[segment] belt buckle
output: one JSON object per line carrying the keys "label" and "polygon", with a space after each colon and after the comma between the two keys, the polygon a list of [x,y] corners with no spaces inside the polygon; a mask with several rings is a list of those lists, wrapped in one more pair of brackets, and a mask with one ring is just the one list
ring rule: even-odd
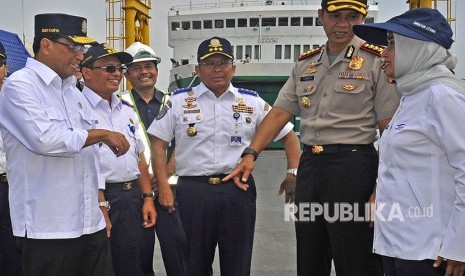
{"label": "belt buckle", "polygon": [[210,177],[208,181],[209,181],[210,184],[215,185],[219,184],[221,181],[222,180],[218,177]]}
{"label": "belt buckle", "polygon": [[123,184],[123,190],[128,190],[132,189],[133,185],[133,182],[127,182]]}
{"label": "belt buckle", "polygon": [[324,150],[323,146],[315,145],[313,146],[312,147],[312,153],[315,154],[321,154]]}
{"label": "belt buckle", "polygon": [[1,178],[1,182],[8,182],[7,175],[2,175]]}

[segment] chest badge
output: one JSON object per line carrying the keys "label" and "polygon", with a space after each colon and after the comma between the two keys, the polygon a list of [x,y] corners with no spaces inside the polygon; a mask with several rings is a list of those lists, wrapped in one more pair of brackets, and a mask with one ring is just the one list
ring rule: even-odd
{"label": "chest badge", "polygon": [[348,66],[350,70],[357,71],[363,68],[364,59],[363,58],[359,56],[356,56],[352,58]]}
{"label": "chest badge", "polygon": [[348,91],[353,91],[356,87],[355,85],[351,84],[345,84],[341,87],[345,90]]}
{"label": "chest badge", "polygon": [[187,132],[186,130],[187,134],[189,137],[193,137],[197,135],[197,131],[195,127],[191,126],[187,129]]}
{"label": "chest badge", "polygon": [[311,105],[311,101],[307,96],[303,96],[301,99],[301,105],[305,108],[309,108]]}

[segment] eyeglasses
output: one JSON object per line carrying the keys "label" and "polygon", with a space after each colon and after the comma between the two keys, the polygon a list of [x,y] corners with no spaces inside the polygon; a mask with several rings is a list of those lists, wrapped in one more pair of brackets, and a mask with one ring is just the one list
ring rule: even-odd
{"label": "eyeglasses", "polygon": [[6,60],[1,60],[0,63],[0,67],[4,67],[2,66],[7,65]]}
{"label": "eyeglasses", "polygon": [[65,43],[55,40],[50,40],[52,41],[59,44],[63,45],[69,48],[71,51],[76,52],[82,51],[84,53],[86,52],[88,48],[87,48],[83,45],[73,45]]}
{"label": "eyeglasses", "polygon": [[122,73],[125,73],[127,69],[128,68],[124,65],[116,65],[118,66],[112,65],[107,65],[105,66],[94,66],[88,67],[86,68],[95,69],[100,69],[104,70],[108,73],[113,73],[117,70],[118,70]]}
{"label": "eyeglasses", "polygon": [[358,13],[350,13],[345,16],[341,13],[335,12],[328,12],[327,14],[329,19],[332,21],[336,22],[341,20],[344,19],[349,22],[357,22],[362,18],[362,14]]}
{"label": "eyeglasses", "polygon": [[225,68],[229,65],[234,63],[233,62],[232,60],[223,60],[225,61],[221,61],[213,62],[215,61],[210,61],[199,63],[199,65],[203,66],[209,69],[213,69],[216,65],[217,66],[221,68]]}

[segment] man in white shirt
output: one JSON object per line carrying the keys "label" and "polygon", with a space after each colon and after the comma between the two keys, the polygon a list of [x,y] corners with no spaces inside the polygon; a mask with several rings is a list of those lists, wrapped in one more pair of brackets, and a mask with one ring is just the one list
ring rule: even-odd
{"label": "man in white shirt", "polygon": [[98,204],[98,188],[103,187],[104,182],[100,174],[98,151],[98,144],[103,143],[109,146],[115,155],[122,156],[129,148],[129,143],[123,134],[95,128],[96,122],[83,96],[77,89],[74,74],[83,56],[84,45],[96,42],[87,36],[87,22],[85,18],[63,14],[40,14],[35,16],[35,34],[33,46],[35,57],[28,59],[25,67],[8,78],[4,85],[0,98],[0,127],[8,161],[7,170],[10,192],[10,204],[13,233],[17,238],[17,245],[20,250],[24,275],[77,275],[113,275],[109,243],[105,231],[105,221]]}
{"label": "man in white shirt", "polygon": [[142,227],[151,229],[155,224],[156,214],[153,199],[153,195],[148,167],[144,154],[144,145],[139,134],[140,125],[137,119],[133,106],[117,97],[117,93],[126,68],[124,64],[133,61],[132,56],[125,52],[117,52],[104,43],[90,47],[87,51],[81,64],[85,85],[82,91],[93,111],[93,116],[98,120],[97,127],[123,133],[130,144],[131,149],[122,156],[116,157],[107,145],[102,144],[99,148],[101,172],[105,179],[105,190],[100,192],[99,199],[104,215],[107,222],[107,232],[111,243],[113,265],[116,276],[144,276],[141,269],[139,241],[142,234]]}

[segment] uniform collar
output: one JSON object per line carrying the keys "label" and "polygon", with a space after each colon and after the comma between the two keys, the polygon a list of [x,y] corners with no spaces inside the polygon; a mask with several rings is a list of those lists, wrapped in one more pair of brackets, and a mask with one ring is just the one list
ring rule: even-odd
{"label": "uniform collar", "polygon": [[[206,92],[210,91],[211,92],[203,83],[202,81],[196,88],[197,92],[197,96],[199,96],[205,93]],[[234,88],[231,82],[230,82],[228,87],[226,91],[221,97],[222,97],[228,93],[232,93],[236,95],[238,93],[236,88]]]}
{"label": "uniform collar", "polygon": [[[88,99],[91,104],[93,108],[96,108],[100,102],[105,102],[107,105],[106,101],[93,91],[86,86],[85,86],[82,92],[87,99]],[[117,96],[117,92],[113,92],[111,96],[112,109],[116,106],[120,108],[122,104],[121,100]]]}
{"label": "uniform collar", "polygon": [[[152,99],[154,99],[160,103],[163,104],[163,99],[164,93],[154,87],[154,95]],[[131,89],[131,92],[133,96],[134,102],[137,102],[141,100],[145,102],[137,91],[133,89]]]}

